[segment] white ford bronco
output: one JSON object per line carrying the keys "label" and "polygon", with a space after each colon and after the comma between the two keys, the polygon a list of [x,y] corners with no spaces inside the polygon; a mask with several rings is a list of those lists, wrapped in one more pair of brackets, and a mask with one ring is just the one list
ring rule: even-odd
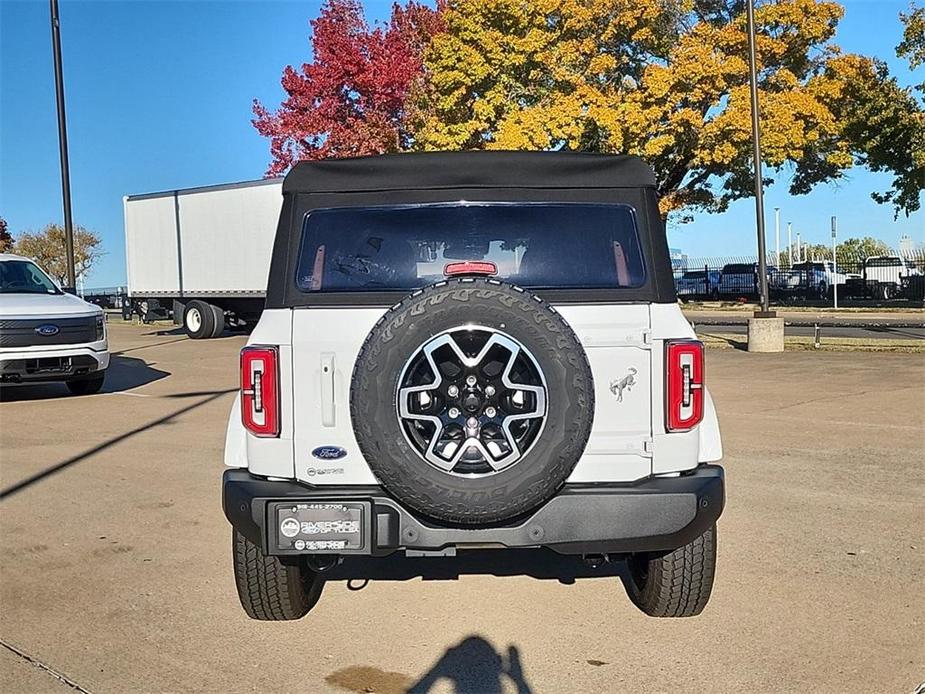
{"label": "white ford bronco", "polygon": [[625,560],[624,582],[631,601],[650,616],[675,617],[699,614],[711,594],[716,554],[716,522],[725,504],[722,453],[716,413],[704,379],[704,350],[678,308],[653,171],[638,158],[570,153],[466,152],[413,154],[299,163],[284,180],[282,210],[272,258],[265,311],[241,354],[241,384],[226,435],[222,506],[233,527],[233,557],[238,596],[249,617],[266,620],[301,619],[315,604],[328,577],[342,562],[425,561],[487,550],[518,555],[526,549],[593,568]]}
{"label": "white ford bronco", "polygon": [[53,381],[64,382],[72,394],[79,395],[96,393],[102,388],[110,359],[104,314],[101,308],[63,291],[31,259],[11,254],[0,254],[0,382],[3,386]]}

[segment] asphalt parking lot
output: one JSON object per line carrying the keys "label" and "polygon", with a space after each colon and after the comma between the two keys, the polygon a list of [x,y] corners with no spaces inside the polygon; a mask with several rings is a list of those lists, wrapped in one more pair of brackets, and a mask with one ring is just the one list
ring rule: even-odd
{"label": "asphalt parking lot", "polygon": [[713,599],[700,618],[658,621],[635,611],[615,576],[575,580],[573,586],[536,578],[463,575],[458,581],[377,580],[358,591],[341,582],[328,584],[318,608],[299,623],[250,622],[237,604],[230,561],[230,529],[221,512],[219,479],[225,423],[237,380],[238,335],[199,343],[161,328],[110,323],[115,360],[103,395],[70,398],[60,385],[12,389],[0,397],[0,442],[2,446],[0,536],[0,690],[8,692],[157,692],[162,691],[413,692],[719,692],[764,691],[910,692],[925,679],[925,412],[925,363],[920,354],[792,353],[753,356],[738,350],[708,351],[707,377],[719,410],[726,454],[728,506],[719,526],[719,564]]}

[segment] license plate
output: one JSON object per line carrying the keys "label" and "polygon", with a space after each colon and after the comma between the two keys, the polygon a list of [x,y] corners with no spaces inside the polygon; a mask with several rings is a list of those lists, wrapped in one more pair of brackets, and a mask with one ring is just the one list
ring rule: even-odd
{"label": "license plate", "polygon": [[314,502],[310,503],[277,503],[271,510],[271,517],[276,517],[275,535],[278,550],[285,552],[320,553],[360,552],[365,549],[366,525],[369,504],[365,502]]}

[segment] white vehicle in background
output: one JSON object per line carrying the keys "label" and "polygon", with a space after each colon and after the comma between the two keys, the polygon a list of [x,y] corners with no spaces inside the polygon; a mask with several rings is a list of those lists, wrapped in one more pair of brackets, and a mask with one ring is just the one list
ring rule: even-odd
{"label": "white vehicle in background", "polygon": [[848,280],[861,277],[859,275],[840,272],[833,261],[827,260],[806,261],[793,264],[790,271],[792,279],[798,280],[797,288],[805,290],[811,294],[815,294],[822,298],[830,296],[835,285],[841,287],[847,284]]}
{"label": "white vehicle in background", "polygon": [[64,292],[30,259],[10,254],[0,254],[0,385],[55,381],[64,382],[72,393],[78,395],[96,393],[101,389],[110,360],[104,314],[101,308]]}
{"label": "white vehicle in background", "polygon": [[675,282],[677,294],[682,303],[692,298],[717,299],[719,295],[718,287],[720,282],[720,272],[713,270],[686,270]]}
{"label": "white vehicle in background", "polygon": [[864,261],[863,278],[868,290],[873,296],[882,300],[887,300],[901,296],[909,290],[912,278],[922,276],[922,272],[911,261],[895,256],[871,256]]}

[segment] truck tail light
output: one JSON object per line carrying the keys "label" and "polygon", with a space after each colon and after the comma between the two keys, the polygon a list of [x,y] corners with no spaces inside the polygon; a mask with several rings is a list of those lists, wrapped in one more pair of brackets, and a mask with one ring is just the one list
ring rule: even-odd
{"label": "truck tail light", "polygon": [[669,432],[680,432],[689,431],[702,420],[704,404],[704,378],[703,343],[696,340],[667,341],[665,346],[666,390],[665,402],[666,414],[666,427]]}
{"label": "truck tail light", "polygon": [[279,363],[277,347],[265,346],[249,346],[241,350],[241,408],[243,424],[248,431],[259,437],[278,437],[280,432]]}

